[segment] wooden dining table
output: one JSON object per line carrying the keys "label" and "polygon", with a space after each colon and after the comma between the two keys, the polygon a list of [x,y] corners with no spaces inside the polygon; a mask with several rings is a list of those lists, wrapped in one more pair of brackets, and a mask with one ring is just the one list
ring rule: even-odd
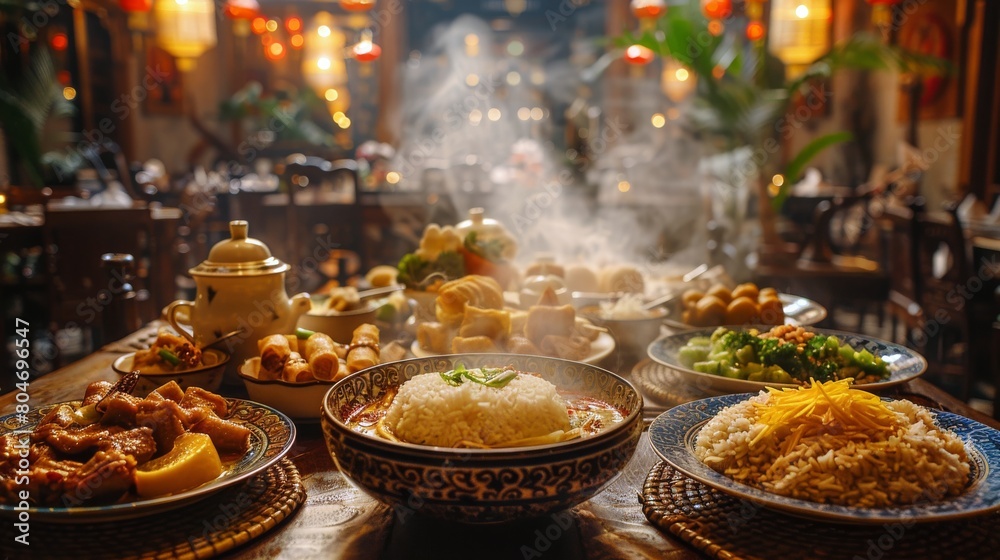
{"label": "wooden dining table", "polygon": [[[464,525],[419,517],[377,502],[357,488],[338,472],[326,447],[318,424],[297,424],[297,438],[288,456],[300,473],[306,496],[304,503],[286,519],[248,542],[221,553],[222,558],[269,559],[273,558],[318,559],[423,558],[446,559],[540,558],[571,559],[693,559],[705,557],[680,539],[648,522],[639,503],[647,474],[659,461],[644,432],[635,454],[619,477],[604,491],[560,517],[547,517],[500,525]],[[52,373],[31,381],[27,391],[32,406],[80,399],[88,383],[101,380],[116,381],[111,362],[141,340],[148,340],[156,323]],[[999,424],[923,380],[915,379],[895,389],[894,394],[911,397],[1000,429]],[[628,378],[637,357],[612,354],[602,365]],[[670,406],[647,398],[643,413],[647,423]],[[0,415],[14,412],[16,393],[0,396]],[[246,397],[240,388],[224,387],[224,395]],[[151,516],[148,525],[150,531],[156,531],[157,516]],[[46,539],[44,534],[33,534],[33,539]],[[126,538],[142,539],[141,533]]]}

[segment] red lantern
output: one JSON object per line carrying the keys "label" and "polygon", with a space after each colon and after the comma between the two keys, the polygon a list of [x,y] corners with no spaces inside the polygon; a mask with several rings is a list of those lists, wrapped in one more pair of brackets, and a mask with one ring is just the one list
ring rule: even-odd
{"label": "red lantern", "polygon": [[228,0],[224,7],[224,14],[229,18],[235,20],[251,20],[258,16],[260,12],[260,6],[257,0]]}
{"label": "red lantern", "polygon": [[660,17],[665,13],[667,8],[665,0],[632,0],[630,6],[633,14],[639,19],[654,19]]}
{"label": "red lantern", "polygon": [[63,51],[67,49],[69,44],[68,40],[68,36],[64,33],[55,33],[50,39],[50,44],[53,50],[58,51]]}
{"label": "red lantern", "polygon": [[129,13],[149,12],[152,7],[152,0],[119,0],[119,5],[122,10]]}
{"label": "red lantern", "polygon": [[748,23],[746,30],[746,35],[749,40],[753,41],[757,41],[763,38],[765,33],[765,27],[761,22],[757,21],[752,21]]}
{"label": "red lantern", "polygon": [[732,0],[702,0],[701,5],[705,17],[711,20],[720,20],[729,16],[732,12]]}
{"label": "red lantern", "polygon": [[370,41],[361,41],[353,47],[352,50],[355,59],[361,62],[372,62],[380,57],[382,50],[380,46]]}
{"label": "red lantern", "polygon": [[340,0],[339,4],[342,9],[353,12],[361,12],[371,10],[374,6],[376,0]]}
{"label": "red lantern", "polygon": [[627,46],[624,57],[626,62],[637,65],[644,65],[649,63],[654,59],[654,55],[653,51],[641,45],[632,45],[628,47]]}

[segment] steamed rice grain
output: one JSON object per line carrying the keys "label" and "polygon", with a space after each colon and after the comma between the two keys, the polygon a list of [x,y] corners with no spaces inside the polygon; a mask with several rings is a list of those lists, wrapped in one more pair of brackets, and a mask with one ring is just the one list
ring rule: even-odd
{"label": "steamed rice grain", "polygon": [[478,383],[467,382],[457,386],[449,385],[437,372],[417,375],[404,383],[386,413],[385,422],[396,437],[410,443],[446,447],[454,447],[463,442],[487,446],[496,446],[527,438],[547,435],[560,430],[569,431],[570,425],[565,400],[558,395],[553,384],[536,376],[522,373],[502,388],[489,387]]}

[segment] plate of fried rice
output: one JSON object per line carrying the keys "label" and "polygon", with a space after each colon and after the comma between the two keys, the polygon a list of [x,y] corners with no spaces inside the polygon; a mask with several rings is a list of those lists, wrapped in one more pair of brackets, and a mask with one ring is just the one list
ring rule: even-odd
{"label": "plate of fried rice", "polygon": [[680,405],[657,417],[649,428],[651,445],[658,455],[687,476],[733,496],[796,515],[845,523],[930,522],[973,516],[1000,509],[1000,431],[958,415],[928,409],[905,400],[882,398],[855,388],[846,381],[819,383],[804,388],[769,389],[761,392],[713,397]]}

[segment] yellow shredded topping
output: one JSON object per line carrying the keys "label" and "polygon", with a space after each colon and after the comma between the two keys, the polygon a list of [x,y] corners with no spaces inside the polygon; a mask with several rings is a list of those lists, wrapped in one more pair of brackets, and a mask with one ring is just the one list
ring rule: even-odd
{"label": "yellow shredded topping", "polygon": [[779,389],[767,388],[770,393],[767,403],[754,403],[759,412],[757,421],[765,426],[750,443],[751,447],[781,428],[789,434],[783,446],[787,451],[793,448],[804,435],[833,430],[844,432],[862,432],[872,430],[892,431],[897,427],[896,416],[881,400],[877,395],[850,387],[853,379],[847,379],[819,383],[812,379],[809,387]]}

